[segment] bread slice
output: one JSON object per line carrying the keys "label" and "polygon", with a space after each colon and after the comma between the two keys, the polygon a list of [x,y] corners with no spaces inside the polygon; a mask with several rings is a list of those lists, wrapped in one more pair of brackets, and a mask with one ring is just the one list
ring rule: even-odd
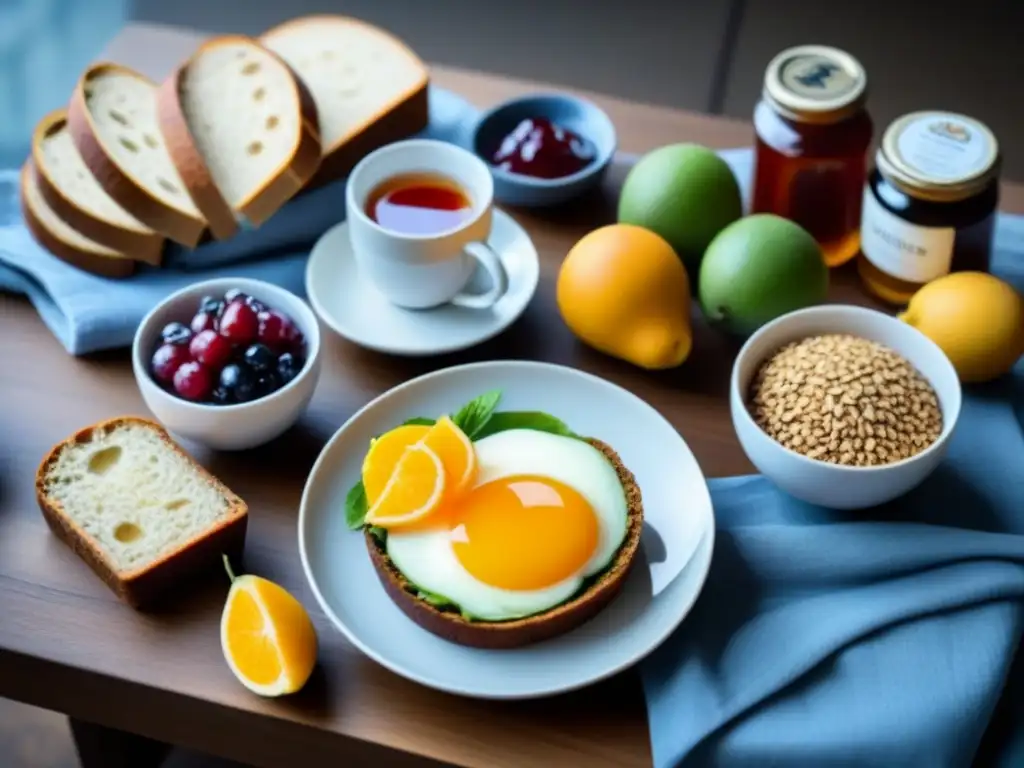
{"label": "bread slice", "polygon": [[136,262],[122,254],[93,241],[76,231],[56,215],[43,198],[38,186],[37,176],[32,162],[29,158],[23,165],[20,176],[20,193],[22,216],[29,231],[37,242],[57,258],[79,269],[103,277],[118,279],[128,277],[135,272]]}
{"label": "bread slice", "polygon": [[206,221],[193,201],[171,158],[158,125],[156,107],[156,85],[138,72],[117,64],[101,63],[89,67],[81,77],[69,103],[67,119],[69,133],[85,164],[107,194],[135,218],[167,237],[185,246],[194,247],[199,243],[207,227]]}
{"label": "bread slice", "polygon": [[306,84],[316,102],[323,152],[321,167],[312,183],[316,185],[346,176],[362,157],[381,146],[408,137],[428,125],[428,68],[401,40],[382,29],[352,18],[334,15],[315,15],[289,21],[264,33],[259,40],[284,59]]}
{"label": "bread slice", "polygon": [[67,131],[66,110],[58,109],[48,114],[37,124],[32,143],[32,158],[40,191],[47,204],[60,219],[89,239],[133,259],[155,265],[160,265],[164,238],[120,207],[103,189],[89,170]]}
{"label": "bread slice", "polygon": [[218,240],[235,234],[240,215],[258,227],[304,186],[318,168],[321,150],[313,104],[286,63],[255,41],[244,36],[228,35],[210,39],[160,86],[156,103],[163,138],[187,188]]}
{"label": "bread slice", "polygon": [[48,524],[96,573],[118,595],[132,606],[145,607],[181,588],[183,582],[205,570],[222,566],[222,554],[238,558],[243,550],[247,521],[247,505],[185,453],[159,424],[139,417],[120,417],[85,428],[55,446],[43,460],[36,475],[37,501]]}
{"label": "bread slice", "polygon": [[626,495],[628,520],[625,538],[611,563],[584,592],[545,612],[519,619],[506,621],[479,621],[466,619],[459,612],[436,607],[418,597],[418,589],[394,565],[386,553],[385,546],[367,529],[364,534],[373,565],[386,592],[407,616],[427,631],[453,642],[468,646],[492,649],[507,649],[546,640],[573,630],[590,619],[611,602],[621,589],[637,556],[643,524],[643,510],[641,493],[633,475],[610,446],[596,439],[588,439],[589,443],[599,450],[612,464]]}

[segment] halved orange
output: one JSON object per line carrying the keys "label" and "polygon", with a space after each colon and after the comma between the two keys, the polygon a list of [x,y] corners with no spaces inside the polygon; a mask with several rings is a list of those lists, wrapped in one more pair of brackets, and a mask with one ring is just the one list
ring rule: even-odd
{"label": "halved orange", "polygon": [[396,466],[407,448],[421,441],[433,428],[428,425],[404,425],[396,428],[373,440],[362,466],[362,479],[368,502],[372,506],[378,498],[394,472]]}
{"label": "halved orange", "polygon": [[392,474],[376,501],[372,503],[365,517],[366,524],[388,528],[402,527],[423,520],[440,507],[443,500],[446,484],[446,474],[440,459],[434,451],[419,442],[405,449]]}
{"label": "halved orange", "polygon": [[314,627],[305,609],[290,593],[271,581],[252,575],[234,576],[225,558],[232,584],[221,619],[221,645],[226,662],[238,680],[251,691],[261,696],[279,696],[296,692],[306,683],[315,665],[317,656],[317,640]]}

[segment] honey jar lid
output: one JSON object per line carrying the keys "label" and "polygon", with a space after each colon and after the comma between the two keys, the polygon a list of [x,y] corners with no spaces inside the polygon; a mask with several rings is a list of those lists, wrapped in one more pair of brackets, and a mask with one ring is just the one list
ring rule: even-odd
{"label": "honey jar lid", "polygon": [[998,143],[990,129],[979,121],[964,115],[939,111],[922,111],[908,114],[895,120],[885,131],[876,159],[878,169],[882,174],[914,196],[941,201],[951,201],[965,198],[983,189],[998,174],[1000,161]]}
{"label": "honey jar lid", "polygon": [[769,64],[765,73],[763,97],[785,116],[801,122],[830,123],[844,119],[862,109],[867,95],[867,80],[864,68],[853,56],[836,48],[818,45],[805,45],[791,48],[779,53]]}

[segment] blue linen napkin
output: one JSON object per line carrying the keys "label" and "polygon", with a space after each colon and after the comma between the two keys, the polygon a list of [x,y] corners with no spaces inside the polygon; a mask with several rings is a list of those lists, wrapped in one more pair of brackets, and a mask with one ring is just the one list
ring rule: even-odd
{"label": "blue linen napkin", "polygon": [[[129,345],[140,321],[151,308],[169,294],[196,281],[221,276],[249,277],[274,283],[304,296],[304,270],[310,247],[323,232],[344,218],[344,181],[304,194],[288,204],[261,228],[247,230],[226,241],[209,243],[193,250],[169,245],[163,270],[145,268],[130,279],[119,281],[97,277],[70,267],[36,244],[25,228],[19,211],[17,170],[0,170],[0,290],[25,294],[69,353],[76,355]],[[430,89],[430,122],[422,136],[465,145],[479,112],[460,96],[440,88]]]}
{"label": "blue linen napkin", "polygon": [[[1024,767],[1024,654],[1017,654],[1024,632],[1024,362],[1012,374],[993,384],[966,388],[962,415],[945,461],[923,485],[891,504],[860,512],[835,512],[798,502],[759,476],[710,481],[718,532],[708,582],[693,611],[677,632],[640,666],[649,715],[655,767],[760,768],[888,767],[923,768],[974,766]],[[995,270],[1024,291],[1024,218],[1005,216],[1000,220]]]}

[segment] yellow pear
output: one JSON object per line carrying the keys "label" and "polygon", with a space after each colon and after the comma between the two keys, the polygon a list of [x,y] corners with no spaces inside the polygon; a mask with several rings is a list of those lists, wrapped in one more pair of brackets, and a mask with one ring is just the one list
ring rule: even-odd
{"label": "yellow pear", "polygon": [[963,382],[969,383],[990,381],[1008,372],[1024,352],[1024,299],[1012,286],[993,276],[982,272],[956,272],[938,279],[922,287],[911,299],[907,308],[899,317],[925,334],[945,352]]}
{"label": "yellow pear", "polygon": [[569,251],[560,269],[557,284],[557,302],[564,321],[581,340],[599,350],[647,369],[667,369],[683,364],[691,351],[690,305],[691,297],[687,273],[680,259],[666,240],[649,230],[635,225],[615,224],[596,229],[585,236]]}

